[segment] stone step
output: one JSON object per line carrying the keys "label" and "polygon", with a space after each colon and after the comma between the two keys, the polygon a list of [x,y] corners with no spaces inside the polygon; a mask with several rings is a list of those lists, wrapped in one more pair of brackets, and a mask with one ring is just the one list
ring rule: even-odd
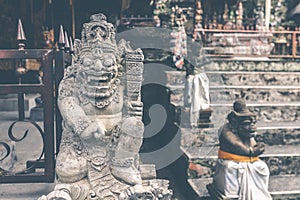
{"label": "stone step", "polygon": [[[300,145],[271,145],[273,146],[266,145],[264,154],[261,155],[260,158],[273,157],[273,156],[280,157],[292,157],[296,156],[299,157],[300,155]],[[182,146],[180,147],[181,149],[189,159],[194,160],[192,159],[197,159],[210,158],[215,159],[217,158],[218,150],[218,145],[214,146],[206,146],[198,147],[192,146],[186,147]]]}
{"label": "stone step", "polygon": [[[300,106],[300,101],[288,102],[283,102],[285,103],[279,102],[265,102],[251,101],[247,101],[247,107],[248,107],[253,110],[255,106],[256,108],[257,106],[272,107],[277,107],[294,106]],[[230,100],[232,101],[219,101],[211,102],[211,107],[216,107],[214,108],[221,107],[230,107],[232,108],[234,100]]]}
{"label": "stone step", "polygon": [[[300,145],[300,125],[296,127],[289,126],[285,127],[258,127],[256,138],[256,141],[263,142],[267,145]],[[197,130],[196,129],[180,128],[181,134],[181,146],[186,147],[192,146],[196,146],[200,147],[204,145],[208,146],[212,146],[218,143],[218,127],[214,128],[209,128]]]}
{"label": "stone step", "polygon": [[218,58],[213,60],[210,64],[206,66],[206,70],[209,71],[226,71],[224,72],[230,71],[234,72],[235,71],[242,71],[249,72],[247,71],[260,72],[258,71],[267,73],[272,72],[299,72],[300,70],[300,65],[298,61],[289,61],[276,59],[259,60],[255,58],[257,60],[232,60],[218,59]]}
{"label": "stone step", "polygon": [[236,85],[222,85],[210,86],[210,89],[254,89],[252,88],[257,89],[284,89],[300,89],[300,86],[298,85],[243,85],[240,84]]}
{"label": "stone step", "polygon": [[[271,175],[291,175],[300,174],[300,154],[299,149],[300,145],[278,145],[268,146],[267,144],[266,148],[265,153],[260,156],[260,159],[264,160],[267,164],[270,170]],[[214,168],[217,158],[218,146],[196,147],[197,146],[185,147],[181,146],[180,148],[186,156],[188,161],[188,167],[187,172],[189,178],[203,178],[212,177],[215,170]]]}
{"label": "stone step", "polygon": [[[271,176],[269,180],[269,190],[274,200],[287,200],[285,199],[293,200],[300,199],[300,176]],[[188,179],[188,182],[200,199],[205,199],[209,198],[209,194],[206,188],[206,185],[212,182],[212,178],[198,178],[196,179]]]}
{"label": "stone step", "polygon": [[274,126],[273,128],[269,127],[259,127],[258,131],[257,132],[256,141],[261,142],[263,142],[268,145],[300,145],[300,124],[296,127],[290,126],[285,128],[281,127],[276,127]]}
{"label": "stone step", "polygon": [[1,184],[0,197],[1,200],[35,200],[42,196],[47,194],[54,190],[54,186],[55,188],[55,183],[29,183],[31,184],[25,183],[15,183],[11,184]]}
{"label": "stone step", "polygon": [[211,86],[226,85],[232,86],[236,85],[253,86],[300,86],[300,73],[298,72],[268,72],[246,71],[248,72],[242,71],[209,71],[206,73],[209,79],[210,83]]}
{"label": "stone step", "polygon": [[238,98],[244,98],[248,102],[267,103],[271,104],[272,103],[295,102],[298,103],[300,100],[300,86],[210,86],[210,92],[209,90],[211,102],[214,103],[226,101],[232,101]]}
{"label": "stone step", "polygon": [[[207,71],[206,74],[209,80],[209,84],[211,88],[226,87],[239,87],[243,86],[244,88],[248,88],[252,86],[260,88],[261,87],[278,87],[287,88],[300,87],[300,72],[270,72],[248,71]],[[166,71],[166,84],[172,85],[183,86],[186,79],[186,73],[181,71]]]}
{"label": "stone step", "polygon": [[[270,125],[278,127],[279,125],[286,126],[285,123],[289,126],[294,126],[300,123],[300,105],[291,104],[287,105],[283,104],[276,104],[262,105],[247,103],[247,107],[257,116],[257,122],[261,124],[261,126],[270,126]],[[227,116],[232,110],[232,103],[228,104],[211,104],[212,112],[211,118],[211,122],[218,127],[227,120]]]}

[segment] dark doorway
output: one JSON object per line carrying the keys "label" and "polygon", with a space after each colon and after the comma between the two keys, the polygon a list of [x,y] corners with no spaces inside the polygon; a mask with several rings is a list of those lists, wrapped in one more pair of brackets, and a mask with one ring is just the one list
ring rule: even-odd
{"label": "dark doorway", "polygon": [[162,148],[173,138],[176,133],[178,129],[174,124],[172,109],[170,105],[170,97],[169,90],[164,86],[154,83],[153,83],[142,86],[142,100],[144,104],[143,115],[143,121],[145,125],[144,139],[141,151],[144,152],[154,151],[158,149]]}
{"label": "dark doorway", "polygon": [[171,104],[170,99],[171,92],[167,86],[166,88],[166,76],[165,71],[172,71],[177,69],[164,64],[159,64],[158,61],[155,63],[151,63],[145,64],[144,74],[144,78],[141,97],[144,105],[143,110],[143,120],[145,127],[143,143],[140,152],[142,162],[146,164],[155,164],[157,176],[158,179],[166,179],[170,181],[170,189],[172,189],[174,193],[174,198],[182,200],[190,199],[185,195],[191,192],[185,188],[186,182],[182,183],[185,179],[186,171],[185,172],[186,167],[182,167],[183,154],[180,149],[180,135],[178,126],[175,125],[175,106]]}
{"label": "dark doorway", "polygon": [[[140,151],[143,154],[163,149],[170,143],[174,146],[172,142],[173,138],[178,132],[178,127],[174,123],[174,108],[170,102],[170,90],[166,86],[166,76],[165,71],[175,70],[171,67],[163,64],[155,63],[149,63],[144,65],[144,72],[143,77],[144,77],[141,96],[142,101],[144,105],[143,108],[143,120],[145,127],[143,143],[142,147]],[[159,163],[159,159],[155,158],[153,159],[158,161]],[[179,142],[178,144],[178,150],[179,148]],[[158,166],[157,163],[153,163]]]}

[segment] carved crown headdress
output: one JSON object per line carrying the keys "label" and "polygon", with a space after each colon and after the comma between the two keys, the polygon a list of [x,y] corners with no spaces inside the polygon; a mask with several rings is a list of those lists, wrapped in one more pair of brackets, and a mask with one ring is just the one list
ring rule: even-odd
{"label": "carved crown headdress", "polygon": [[101,13],[97,14],[91,15],[90,20],[90,22],[84,23],[81,35],[82,38],[81,39],[83,43],[87,42],[90,40],[92,40],[95,35],[93,35],[96,29],[100,29],[101,35],[104,39],[109,39],[113,41],[111,42],[114,42],[115,32],[113,24],[107,22],[107,19],[105,15]]}
{"label": "carved crown headdress", "polygon": [[115,32],[113,24],[110,23],[106,21],[107,19],[105,15],[101,13],[97,14],[95,14],[90,16],[90,22],[84,23],[83,26],[81,34],[81,40],[75,40],[75,45],[74,43],[75,49],[76,49],[75,54],[80,57],[80,55],[89,54],[99,55],[103,53],[109,53],[116,54],[117,52],[117,45],[115,39]]}

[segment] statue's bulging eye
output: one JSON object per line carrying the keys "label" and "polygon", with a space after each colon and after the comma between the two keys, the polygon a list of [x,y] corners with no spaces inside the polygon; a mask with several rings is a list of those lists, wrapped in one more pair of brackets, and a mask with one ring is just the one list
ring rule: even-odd
{"label": "statue's bulging eye", "polygon": [[85,58],[84,60],[83,58],[83,64],[84,66],[88,66],[92,65],[93,61],[90,59]]}

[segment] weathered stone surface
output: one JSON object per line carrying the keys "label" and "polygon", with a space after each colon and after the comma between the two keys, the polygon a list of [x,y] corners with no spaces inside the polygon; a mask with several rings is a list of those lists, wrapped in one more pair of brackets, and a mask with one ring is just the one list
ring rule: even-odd
{"label": "weathered stone surface", "polygon": [[259,71],[272,72],[276,71],[295,72],[299,72],[300,70],[299,63],[294,61],[288,61],[290,62],[282,61],[274,61],[270,60],[264,61],[237,61],[229,60],[231,61],[214,60],[211,65],[210,64],[207,68],[208,71]]}
{"label": "weathered stone surface", "polygon": [[[261,128],[257,130],[256,139],[259,142],[263,142],[267,145],[296,145],[300,144],[300,130],[297,128],[288,128],[274,129],[265,127],[267,128]],[[218,128],[196,129],[181,128],[180,130],[182,135],[181,146],[184,147],[189,147],[193,146],[198,147],[209,146],[213,146],[218,144],[218,136],[219,138]]]}
{"label": "weathered stone surface", "polygon": [[182,71],[166,71],[166,87],[168,87],[169,88],[171,92],[170,97],[170,102],[175,105],[179,106],[183,106],[184,102],[184,91],[186,80],[186,73]]}
{"label": "weathered stone surface", "polygon": [[261,159],[267,163],[268,167],[269,165],[270,175],[293,175],[300,174],[300,158],[295,156],[284,156],[276,157],[276,155],[273,156],[275,157],[265,157]]}
{"label": "weathered stone surface", "polygon": [[212,146],[218,143],[218,137],[217,130],[213,129],[215,131],[209,131],[210,129],[196,129],[186,128],[182,128],[180,129],[181,135],[181,146],[184,147],[188,147],[192,146],[195,147],[208,146]]}
{"label": "weathered stone surface", "polygon": [[[281,86],[300,86],[300,73],[296,72],[291,74],[292,73],[282,72],[242,72],[239,71],[235,72],[223,72],[216,71],[212,72],[207,72],[207,75],[209,78],[211,85],[215,86],[220,85],[229,85],[244,86],[248,85],[253,86],[271,86],[269,85],[276,86],[274,85]],[[218,80],[217,78],[222,78]]]}
{"label": "weathered stone surface", "polygon": [[232,100],[238,98],[242,98],[246,99],[249,103],[251,102],[264,104],[271,103],[280,103],[284,102],[289,103],[295,102],[298,103],[300,99],[299,97],[300,95],[300,89],[295,87],[260,87],[250,86],[246,87],[242,86],[231,86],[233,87],[223,86],[225,87],[215,88],[211,88],[210,90],[210,94],[212,101],[217,103],[218,102],[223,101],[221,100],[225,98],[228,100]]}
{"label": "weathered stone surface", "polygon": [[[263,123],[268,122],[268,123],[273,122],[275,126],[275,122],[280,122],[281,126],[284,122],[289,123],[295,123],[296,126],[299,121],[300,121],[299,114],[300,110],[300,106],[288,106],[283,104],[281,105],[280,106],[279,103],[272,106],[272,105],[263,106],[249,105],[249,109],[254,112],[257,116],[258,121],[258,125],[261,126]],[[226,117],[228,112],[231,108],[230,106],[212,105],[212,107],[214,111],[212,114],[212,121],[216,123],[221,121],[221,119],[224,123],[225,117]]]}
{"label": "weathered stone surface", "polygon": [[15,151],[15,147],[16,145],[14,141],[10,141],[2,140],[0,143],[0,176],[6,173],[7,172],[11,171],[14,167],[17,161],[17,156]]}
{"label": "weathered stone surface", "polygon": [[214,49],[214,53],[219,54],[223,54],[229,55],[234,57],[236,55],[255,55],[266,56],[270,55],[271,52],[274,47],[274,44],[267,41],[271,40],[273,34],[271,33],[257,33],[253,34],[241,33],[213,33],[212,36],[212,45],[211,45]]}
{"label": "weathered stone surface", "polygon": [[265,129],[258,131],[258,133],[256,137],[257,141],[266,143],[268,145],[299,145],[300,143],[300,130],[298,129],[294,129],[290,128],[292,129],[269,129],[265,130]]}

